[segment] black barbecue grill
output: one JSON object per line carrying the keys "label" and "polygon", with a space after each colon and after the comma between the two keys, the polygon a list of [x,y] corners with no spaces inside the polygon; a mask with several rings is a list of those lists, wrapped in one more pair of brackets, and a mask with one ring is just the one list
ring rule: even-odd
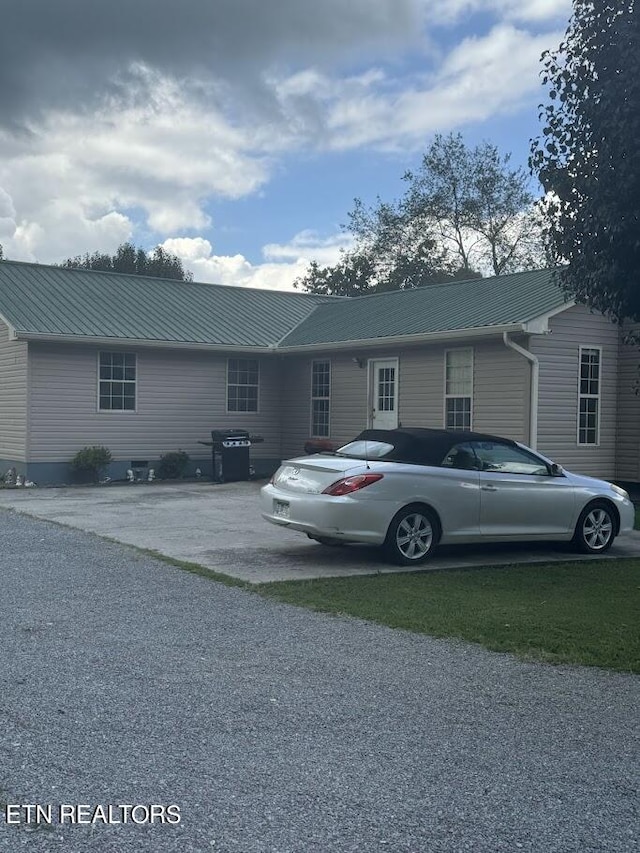
{"label": "black barbecue grill", "polygon": [[219,482],[227,482],[249,480],[251,471],[250,460],[250,453],[251,441],[249,433],[245,430],[239,429],[212,430],[212,455],[213,479]]}

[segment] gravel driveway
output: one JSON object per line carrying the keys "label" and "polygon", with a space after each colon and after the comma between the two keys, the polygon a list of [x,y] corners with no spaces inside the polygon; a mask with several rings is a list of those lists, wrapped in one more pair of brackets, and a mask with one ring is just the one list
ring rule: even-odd
{"label": "gravel driveway", "polygon": [[[0,506],[43,519],[57,522],[183,561],[192,562],[250,583],[407,571],[407,566],[394,566],[385,561],[379,549],[363,546],[351,546],[339,549],[322,547],[298,533],[269,524],[260,517],[259,482],[242,482],[226,484],[163,482],[155,484],[116,485],[105,487],[66,487],[37,489],[0,489]],[[579,555],[563,543],[514,543],[444,546],[426,564],[415,568],[420,571],[493,565],[640,557],[640,531],[629,536],[619,537],[606,555]]]}
{"label": "gravel driveway", "polygon": [[[192,575],[87,534],[0,511],[0,814],[0,851],[147,853],[218,851],[222,853],[342,853],[438,853],[442,851],[569,853],[638,851],[638,785],[640,678],[596,670],[528,664],[461,643],[442,641],[290,607]],[[59,824],[55,819],[59,806],[138,805],[138,823]],[[6,804],[52,805],[52,823],[6,825]],[[179,806],[180,823],[142,822],[152,806]]]}

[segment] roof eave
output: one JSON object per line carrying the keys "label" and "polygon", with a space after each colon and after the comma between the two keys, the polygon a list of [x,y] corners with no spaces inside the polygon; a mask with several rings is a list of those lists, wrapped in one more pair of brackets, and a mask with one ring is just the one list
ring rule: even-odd
{"label": "roof eave", "polygon": [[17,336],[15,328],[9,320],[4,314],[0,313],[0,322],[6,326],[8,330],[8,339],[11,341],[16,340]]}
{"label": "roof eave", "polygon": [[62,335],[14,330],[13,338],[33,342],[43,342],[65,344],[79,344],[104,346],[158,348],[164,349],[195,350],[214,352],[229,352],[262,354],[273,353],[274,347],[270,345],[240,345],[216,343],[197,342],[126,338],[102,336],[72,335]]}
{"label": "roof eave", "polygon": [[568,301],[540,315],[529,319],[524,325],[529,333],[536,334],[544,334],[549,332],[549,320],[559,314],[573,307],[577,304],[575,300],[568,300]]}
{"label": "roof eave", "polygon": [[330,349],[335,350],[367,349],[407,344],[423,344],[454,341],[482,337],[502,336],[503,332],[540,333],[535,330],[528,328],[528,323],[511,323],[498,326],[489,326],[407,335],[400,335],[367,339],[359,339],[344,341],[331,341],[302,345],[285,346],[279,345],[276,350],[283,353],[310,352]]}
{"label": "roof eave", "polygon": [[286,346],[279,342],[271,345],[238,345],[232,344],[144,339],[81,335],[64,335],[17,330],[8,323],[11,339],[38,342],[108,346],[121,346],[219,352],[252,353],[257,354],[310,352],[328,350],[370,349],[389,346],[451,342],[481,337],[501,336],[505,333],[544,334],[548,332],[548,319],[569,307],[569,304],[528,321],[491,326],[474,327],[455,330],[443,330],[435,332],[341,341],[328,341],[310,344]]}

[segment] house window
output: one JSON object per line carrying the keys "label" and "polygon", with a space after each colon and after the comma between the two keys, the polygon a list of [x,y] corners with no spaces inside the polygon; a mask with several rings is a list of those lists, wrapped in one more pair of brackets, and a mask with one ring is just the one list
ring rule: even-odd
{"label": "house window", "polygon": [[471,430],[473,359],[473,349],[451,349],[445,352],[445,428],[459,430]]}
{"label": "house window", "polygon": [[329,360],[312,361],[311,394],[311,437],[328,437],[330,433],[330,395],[331,373]]}
{"label": "house window", "polygon": [[227,386],[227,412],[258,412],[259,367],[257,359],[228,359]]}
{"label": "house window", "polygon": [[578,417],[578,445],[597,445],[599,441],[600,391],[601,348],[593,347],[580,347],[579,362]]}
{"label": "house window", "polygon": [[99,411],[135,411],[136,405],[136,376],[137,372],[136,355],[132,353],[110,352],[99,352]]}

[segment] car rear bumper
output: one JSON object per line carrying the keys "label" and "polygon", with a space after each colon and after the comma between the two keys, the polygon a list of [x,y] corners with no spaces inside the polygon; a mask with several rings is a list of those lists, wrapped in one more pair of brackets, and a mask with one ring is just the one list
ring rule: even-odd
{"label": "car rear bumper", "polygon": [[[282,491],[271,485],[267,485],[261,489],[261,508],[263,518],[276,525],[308,534],[313,537],[324,537],[359,543],[379,545],[383,543],[389,523],[394,514],[394,508],[385,501],[365,500],[360,499],[356,501],[348,496],[334,496],[319,494],[294,494]],[[288,515],[280,514],[286,506]]]}

